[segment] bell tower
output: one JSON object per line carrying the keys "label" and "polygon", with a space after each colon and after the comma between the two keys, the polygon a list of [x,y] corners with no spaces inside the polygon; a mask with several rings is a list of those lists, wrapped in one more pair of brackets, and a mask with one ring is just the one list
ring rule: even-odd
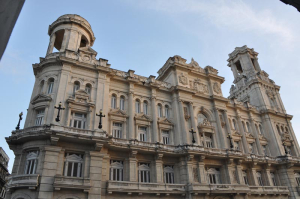
{"label": "bell tower", "polygon": [[285,109],[280,96],[279,92],[280,86],[276,85],[272,79],[269,79],[269,75],[264,71],[261,68],[258,62],[257,53],[253,48],[248,48],[245,44],[245,46],[235,48],[233,52],[229,54],[228,65],[231,69],[233,73],[234,77],[233,85],[230,90],[230,99],[236,99],[242,102],[249,102],[251,105],[256,107],[260,110],[267,110],[267,109],[282,113],[286,113]]}
{"label": "bell tower", "polygon": [[72,51],[77,52],[79,48],[84,47],[92,47],[95,40],[94,34],[88,21],[78,15],[72,14],[67,14],[60,17],[49,26],[48,33],[50,37],[50,40],[46,56],[52,53],[55,47],[55,49],[60,52],[64,52],[66,49]]}

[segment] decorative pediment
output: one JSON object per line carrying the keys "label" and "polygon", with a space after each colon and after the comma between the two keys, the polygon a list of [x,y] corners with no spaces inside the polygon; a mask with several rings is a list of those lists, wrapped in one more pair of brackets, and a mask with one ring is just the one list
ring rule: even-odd
{"label": "decorative pediment", "polygon": [[75,96],[70,96],[67,100],[68,103],[74,104],[82,106],[94,107],[95,105],[95,103],[90,101],[90,97],[85,90],[80,89],[75,92]]}
{"label": "decorative pediment", "polygon": [[202,119],[204,120],[200,123],[199,121],[198,126],[199,132],[209,132],[213,133],[213,130],[214,128],[208,120],[209,119]]}
{"label": "decorative pediment", "polygon": [[40,102],[49,102],[53,99],[49,96],[44,94],[38,94],[36,97],[35,96],[31,102],[32,105],[33,103],[33,105]]}
{"label": "decorative pediment", "polygon": [[239,132],[235,131],[234,131],[232,135],[234,136],[241,137],[241,134]]}
{"label": "decorative pediment", "polygon": [[96,56],[97,54],[98,53],[89,46],[85,46],[87,47],[83,47],[79,48],[79,53],[81,51],[88,54],[92,54]]}
{"label": "decorative pediment", "polygon": [[116,109],[110,109],[110,113],[109,111],[108,115],[111,115],[123,117],[128,117],[128,116],[125,111],[118,108]]}
{"label": "decorative pediment", "polygon": [[66,160],[68,161],[81,162],[84,160],[79,156],[75,154],[71,154],[73,155],[66,156]]}
{"label": "decorative pediment", "polygon": [[162,118],[158,118],[158,123],[170,125],[174,125],[168,118],[164,117]]}
{"label": "decorative pediment", "polygon": [[255,139],[253,135],[250,133],[245,133],[247,138],[251,139]]}
{"label": "decorative pediment", "polygon": [[139,114],[135,114],[135,117],[133,117],[137,120],[152,121],[150,117],[149,116],[144,114],[145,113],[141,113]]}

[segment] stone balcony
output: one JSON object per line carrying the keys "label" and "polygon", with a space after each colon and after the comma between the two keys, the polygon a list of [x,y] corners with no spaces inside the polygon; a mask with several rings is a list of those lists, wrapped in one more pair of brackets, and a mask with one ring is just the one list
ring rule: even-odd
{"label": "stone balcony", "polygon": [[259,195],[265,194],[272,195],[289,195],[289,190],[287,186],[249,186],[250,190],[250,193],[254,195],[256,194]]}
{"label": "stone balcony", "polygon": [[29,175],[22,175],[10,176],[8,179],[8,185],[7,183],[8,188],[21,188],[36,189],[39,185],[39,175],[37,174],[33,174]]}
{"label": "stone balcony", "polygon": [[31,135],[38,132],[49,132],[51,131],[56,133],[57,134],[62,133],[72,135],[72,134],[78,136],[76,135],[89,136],[87,137],[93,136],[106,138],[107,136],[106,132],[105,131],[96,129],[97,130],[91,130],[81,129],[70,127],[62,126],[51,124],[52,125],[35,126],[26,128],[19,130],[12,131],[12,135],[19,136],[21,136],[27,133]]}
{"label": "stone balcony", "polygon": [[89,178],[81,178],[62,176],[55,176],[54,178],[54,182],[53,187],[56,189],[54,190],[67,189],[75,189],[79,190],[80,189],[86,192],[88,192],[92,186]]}
{"label": "stone balcony", "polygon": [[186,186],[183,184],[169,184],[149,183],[130,182],[124,181],[108,181],[107,184],[107,190],[109,194],[112,194],[116,192],[121,193],[125,193],[129,194],[129,195],[133,193],[144,194],[154,194],[158,195],[163,194],[167,195],[174,194],[178,194],[185,195],[186,191]]}
{"label": "stone balcony", "polygon": [[235,184],[189,184],[188,188],[191,193],[195,195],[197,195],[203,193],[214,193],[218,194],[227,193],[234,193],[238,194],[245,193],[249,193],[250,191],[249,186],[245,185]]}

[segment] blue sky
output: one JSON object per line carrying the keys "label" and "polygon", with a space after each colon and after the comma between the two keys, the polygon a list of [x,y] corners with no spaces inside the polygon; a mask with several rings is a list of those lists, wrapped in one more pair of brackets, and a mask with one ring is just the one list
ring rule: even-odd
{"label": "blue sky", "polygon": [[298,104],[300,93],[300,61],[299,57],[300,47],[300,13],[293,7],[285,5],[278,0],[234,0],[230,1],[220,0],[120,0],[107,1],[101,0],[94,1],[68,0],[61,1],[54,0],[50,1],[30,0],[26,1],[18,19],[5,52],[0,63],[0,80],[2,95],[0,102],[3,108],[0,115],[1,133],[0,144],[11,158],[9,165],[11,171],[14,157],[3,137],[8,137],[17,124],[19,114],[22,110],[26,114],[35,80],[31,64],[39,62],[39,57],[45,56],[49,41],[48,26],[60,16],[64,14],[79,14],[90,22],[96,38],[93,48],[99,53],[97,57],[108,59],[112,68],[123,70],[133,69],[137,74],[147,76],[154,75],[170,56],[179,55],[189,61],[192,57],[203,67],[210,65],[219,70],[219,74],[227,79],[222,86],[224,97],[229,96],[229,89],[233,81],[233,76],[230,69],[227,65],[228,54],[238,47],[245,45],[255,49],[259,54],[259,64],[281,88],[280,92],[288,114],[294,115],[292,122],[296,135],[300,140],[300,108]]}

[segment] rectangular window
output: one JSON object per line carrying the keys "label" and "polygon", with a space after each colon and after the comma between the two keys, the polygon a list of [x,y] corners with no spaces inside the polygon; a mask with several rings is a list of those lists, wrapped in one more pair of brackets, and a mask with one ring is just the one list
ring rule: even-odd
{"label": "rectangular window", "polygon": [[147,133],[147,127],[138,127],[139,133],[139,140],[141,141],[145,141],[143,142],[147,141],[147,135],[146,137]]}
{"label": "rectangular window", "polygon": [[164,165],[164,173],[165,183],[170,184],[174,184],[175,182],[174,177],[174,173],[173,166],[169,165]]}
{"label": "rectangular window", "polygon": [[263,186],[262,176],[261,172],[257,172],[257,179],[259,186]]}
{"label": "rectangular window", "polygon": [[148,163],[139,163],[139,182],[146,183],[150,183],[150,164]]}
{"label": "rectangular window", "polygon": [[276,178],[275,177],[275,173],[271,172],[270,174],[273,186],[277,186]]}
{"label": "rectangular window", "polygon": [[122,138],[122,123],[115,123],[114,121],[113,125],[113,129],[112,136],[115,138]]}
{"label": "rectangular window", "polygon": [[85,129],[86,121],[86,114],[72,112],[71,114],[71,118],[70,125],[72,127],[81,129]]}
{"label": "rectangular window", "polygon": [[38,112],[37,113],[35,123],[36,126],[39,126],[43,124],[44,120],[45,109],[40,109],[36,111]]}
{"label": "rectangular window", "polygon": [[123,161],[115,160],[111,160],[110,171],[110,180],[115,181],[123,181]]}
{"label": "rectangular window", "polygon": [[163,144],[169,144],[170,143],[169,136],[169,131],[162,131],[162,136]]}
{"label": "rectangular window", "polygon": [[83,160],[83,156],[82,154],[70,153],[66,153],[65,156],[64,174],[64,176],[75,177],[82,177],[82,170]]}
{"label": "rectangular window", "polygon": [[234,141],[234,148],[235,150],[239,150],[239,142],[238,141]]}
{"label": "rectangular window", "polygon": [[242,171],[243,179],[244,179],[244,183],[247,185],[249,185],[249,183],[247,173],[246,171]]}
{"label": "rectangular window", "polygon": [[39,151],[31,151],[29,152],[28,152],[26,157],[25,172],[23,173],[28,174],[35,174],[37,166],[38,161]]}
{"label": "rectangular window", "polygon": [[126,98],[122,97],[120,99],[120,109],[123,110],[125,109],[125,99]]}

